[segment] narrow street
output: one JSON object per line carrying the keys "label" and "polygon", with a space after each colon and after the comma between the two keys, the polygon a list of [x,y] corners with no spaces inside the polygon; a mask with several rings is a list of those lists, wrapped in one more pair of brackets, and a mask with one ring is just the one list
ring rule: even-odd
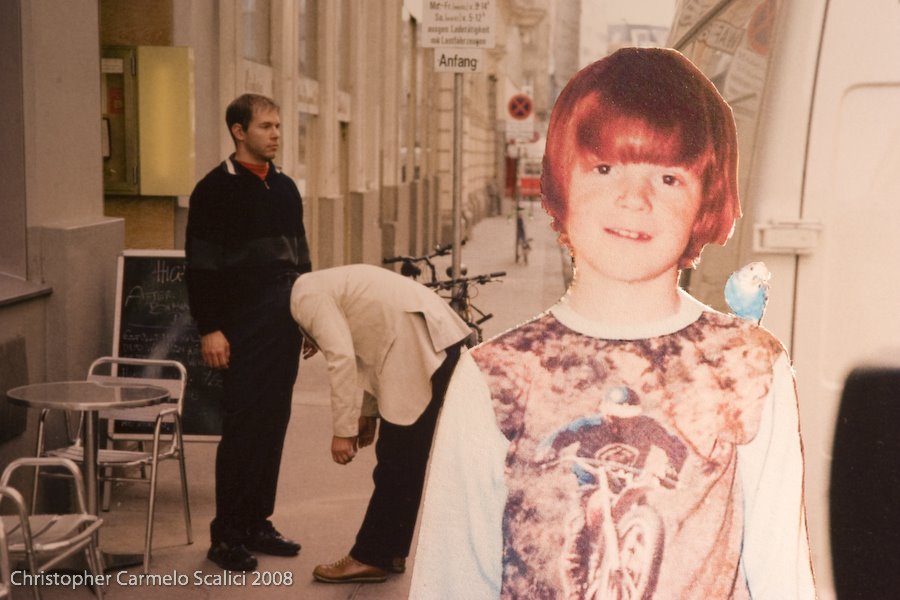
{"label": "narrow street", "polygon": [[[161,585],[155,580],[141,580],[139,566],[124,573],[111,572],[109,599],[256,598],[390,600],[406,598],[414,556],[409,558],[407,574],[390,576],[385,584],[332,585],[315,582],[310,575],[315,564],[333,561],[345,555],[352,544],[369,498],[374,455],[371,448],[364,449],[350,465],[340,466],[331,461],[329,449],[331,440],[329,394],[324,362],[319,355],[303,363],[295,390],[293,413],[284,452],[278,500],[273,522],[285,535],[303,543],[299,558],[260,557],[260,573],[243,576],[224,573],[204,557],[208,546],[208,524],[214,512],[214,443],[188,443],[187,454],[195,544],[186,546],[175,464],[161,466],[152,574],[169,577],[173,585]],[[483,325],[486,339],[500,333],[551,306],[563,293],[563,259],[547,216],[537,203],[524,205],[525,224],[532,248],[528,266],[514,263],[515,220],[510,206],[505,206],[504,215],[479,221],[461,254],[470,275],[506,270],[505,281],[481,286],[474,301],[480,309],[495,316]],[[120,484],[114,495],[113,510],[104,514],[103,546],[114,551],[138,551],[142,546],[147,490]],[[93,598],[88,588],[43,587],[44,598]],[[441,273],[450,263],[449,256],[436,263]]]}

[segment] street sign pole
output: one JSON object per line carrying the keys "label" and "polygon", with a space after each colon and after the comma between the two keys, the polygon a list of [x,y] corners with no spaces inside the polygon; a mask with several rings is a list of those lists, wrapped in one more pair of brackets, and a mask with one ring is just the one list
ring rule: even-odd
{"label": "street sign pole", "polygon": [[495,47],[496,0],[475,0],[463,2],[452,2],[444,0],[424,0],[422,4],[422,34],[420,43],[424,47],[435,48],[434,66],[435,72],[454,72],[454,90],[452,168],[452,278],[461,277],[462,215],[462,195],[463,73],[481,72],[484,68],[485,58],[481,50]]}
{"label": "street sign pole", "polygon": [[462,243],[461,239],[462,195],[462,133],[463,121],[462,117],[463,97],[463,73],[454,73],[454,111],[453,154],[452,162],[453,166],[452,189],[452,241],[453,245],[452,254],[452,277],[455,279],[461,276],[461,249]]}

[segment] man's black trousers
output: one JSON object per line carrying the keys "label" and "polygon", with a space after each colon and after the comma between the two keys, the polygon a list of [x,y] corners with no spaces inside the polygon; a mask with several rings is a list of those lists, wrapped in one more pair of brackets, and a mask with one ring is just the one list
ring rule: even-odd
{"label": "man's black trousers", "polygon": [[243,309],[237,319],[224,332],[231,348],[229,367],[224,371],[224,388],[222,434],[216,457],[216,517],[211,525],[211,540],[238,543],[248,528],[260,525],[273,514],[283,445],[291,410],[292,392],[298,370],[301,341],[299,330],[290,313],[289,304],[292,279],[287,279],[279,284],[260,289],[257,298]]}
{"label": "man's black trousers", "polygon": [[415,528],[428,460],[438,416],[450,377],[459,357],[459,345],[447,349],[447,357],[432,377],[432,395],[430,403],[416,422],[408,426],[399,426],[381,419],[375,450],[377,462],[373,475],[375,486],[365,517],[349,555],[363,563],[387,569],[395,558],[404,558],[408,556]]}

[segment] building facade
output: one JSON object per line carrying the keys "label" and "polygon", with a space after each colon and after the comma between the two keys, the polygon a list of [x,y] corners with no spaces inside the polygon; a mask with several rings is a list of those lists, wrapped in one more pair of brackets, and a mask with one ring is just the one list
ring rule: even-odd
{"label": "building facade", "polygon": [[[3,186],[0,193],[0,386],[4,390],[24,383],[82,378],[91,359],[112,352],[117,257],[123,249],[182,249],[191,182],[201,177],[234,150],[224,123],[224,106],[242,92],[271,95],[281,107],[282,145],[276,161],[300,187],[315,269],[358,262],[378,264],[385,255],[421,254],[436,243],[450,242],[452,227],[453,74],[434,71],[434,50],[420,47],[422,2],[412,0],[12,0],[0,4],[0,104],[12,125],[1,132]],[[465,236],[479,219],[497,209],[505,165],[504,113],[510,81],[515,89],[531,87],[539,98],[538,111],[549,112],[546,9],[533,0],[496,0],[496,48],[484,51],[484,68],[463,76],[463,126],[462,231]],[[120,128],[130,89],[142,99],[154,89],[137,92],[126,82],[133,67],[117,53],[137,49],[137,78],[152,82],[143,58],[158,48],[182,48],[188,69],[183,104],[142,115],[140,126]],[[33,451],[34,415],[7,405],[0,400],[0,463]],[[162,139],[162,154],[141,150],[125,170],[116,154],[137,137]],[[182,182],[151,188],[146,170],[175,171]],[[140,172],[131,188],[109,184],[112,176],[129,177]]]}

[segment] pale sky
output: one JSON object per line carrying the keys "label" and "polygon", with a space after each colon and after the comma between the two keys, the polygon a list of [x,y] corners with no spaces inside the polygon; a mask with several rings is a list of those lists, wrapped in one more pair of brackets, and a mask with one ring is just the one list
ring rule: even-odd
{"label": "pale sky", "polygon": [[606,16],[609,24],[626,23],[640,25],[670,26],[674,15],[676,0],[601,0],[605,5]]}

